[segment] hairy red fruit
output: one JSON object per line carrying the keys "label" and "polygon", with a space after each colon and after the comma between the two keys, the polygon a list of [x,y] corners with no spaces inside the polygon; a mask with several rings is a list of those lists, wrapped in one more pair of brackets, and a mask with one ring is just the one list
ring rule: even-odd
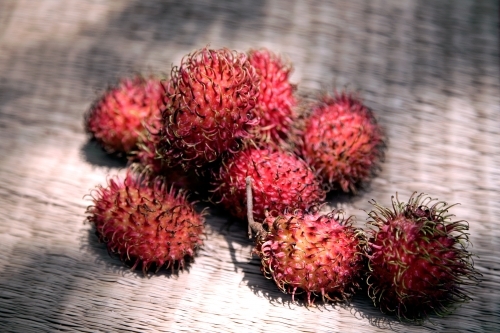
{"label": "hairy red fruit", "polygon": [[260,119],[256,105],[259,92],[259,79],[254,68],[248,60],[245,54],[223,48],[216,50],[204,48],[184,57],[180,66],[173,68],[171,82],[172,93],[162,113],[163,121],[163,127],[159,152],[163,157],[167,165],[171,166],[180,165],[185,169],[202,167],[240,149],[242,140],[250,137],[249,131],[254,126],[258,124]]}
{"label": "hairy red fruit", "polygon": [[392,200],[392,209],[383,207],[373,202],[374,210],[369,213],[371,219],[368,223],[373,227],[369,241],[369,294],[375,304],[384,312],[395,314],[401,319],[413,321],[422,321],[431,313],[442,315],[450,313],[458,302],[469,301],[470,297],[462,287],[468,284],[476,284],[480,275],[474,270],[471,255],[467,249],[469,243],[467,235],[468,225],[465,221],[452,221],[448,209],[452,207],[443,202],[427,197],[423,193],[416,196],[414,192],[407,203],[400,202],[398,198]]}
{"label": "hairy red fruit", "polygon": [[329,186],[335,188],[339,187],[346,192],[351,191],[356,193],[356,185],[370,179],[382,155],[382,147],[383,143],[382,132],[371,111],[360,100],[349,94],[343,93],[333,97],[327,96],[323,97],[322,101],[313,107],[311,114],[306,118],[301,141],[299,145],[302,156],[322,177]]}
{"label": "hairy red fruit", "polygon": [[281,212],[287,207],[291,209],[299,208],[306,209],[313,205],[318,203],[325,198],[325,193],[311,168],[301,159],[295,155],[277,148],[268,146],[260,148],[249,147],[236,154],[226,161],[214,178],[216,187],[214,194],[215,200],[220,202],[232,215],[242,219],[246,218],[246,177],[251,176],[254,180],[253,190],[254,194],[254,216],[261,221],[265,216],[265,212],[275,210]]}
{"label": "hairy red fruit", "polygon": [[297,100],[294,96],[295,86],[290,83],[289,78],[292,71],[292,66],[270,50],[264,48],[257,50],[250,50],[248,53],[250,62],[255,68],[260,78],[260,93],[257,105],[261,112],[261,118],[259,126],[255,128],[258,138],[265,142],[270,141],[279,143],[288,137],[289,130],[296,116],[294,108],[297,104]]}
{"label": "hairy red fruit", "polygon": [[187,199],[183,192],[178,192],[172,189],[168,189],[166,183],[160,178],[150,179],[128,173],[123,180],[116,177],[109,180],[107,187],[99,186],[93,194],[93,205],[87,208],[87,219],[95,226],[97,235],[100,241],[106,243],[109,252],[117,254],[124,261],[132,263],[132,270],[141,265],[145,274],[152,266],[159,270],[162,266],[183,268],[186,261],[193,258],[198,247],[203,244],[202,237],[204,230],[204,220],[203,215],[196,212],[192,204]]}
{"label": "hairy red fruit", "polygon": [[313,302],[312,295],[321,295],[323,300],[342,301],[350,298],[358,288],[364,266],[363,248],[365,243],[363,233],[352,226],[350,219],[344,220],[337,210],[326,214],[297,210],[273,216],[267,216],[263,223],[268,229],[257,238],[257,244],[254,252],[261,258],[261,270],[266,277],[274,280],[277,285],[283,292],[292,294],[292,301],[298,292],[305,292],[307,296],[307,304],[311,306]]}
{"label": "hairy red fruit", "polygon": [[140,138],[146,131],[144,124],[159,126],[160,120],[160,106],[165,90],[160,79],[153,77],[146,78],[141,76],[121,79],[117,85],[109,88],[98,100],[94,102],[90,109],[85,116],[85,129],[108,153],[128,153],[135,149]]}

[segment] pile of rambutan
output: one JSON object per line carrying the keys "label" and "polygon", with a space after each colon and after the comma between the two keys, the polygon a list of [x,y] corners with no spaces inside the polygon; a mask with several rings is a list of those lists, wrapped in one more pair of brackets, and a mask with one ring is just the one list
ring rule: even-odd
{"label": "pile of rambutan", "polygon": [[465,286],[479,282],[480,274],[474,270],[466,231],[469,227],[465,221],[452,221],[448,210],[451,206],[421,194],[411,196],[406,203],[393,198],[392,210],[375,203],[365,230],[354,226],[354,217],[346,217],[341,210],[323,211],[327,192],[340,191],[354,195],[372,179],[380,168],[385,147],[384,134],[375,114],[355,93],[334,91],[307,101],[296,94],[297,85],[290,82],[291,63],[268,49],[253,49],[245,52],[205,47],[186,55],[167,78],[157,75],[122,78],[118,84],[107,89],[92,105],[84,117],[86,131],[107,153],[126,155],[129,161],[125,175],[111,177],[106,185],[91,191],[92,205],[87,208],[87,220],[94,226],[97,237],[114,254],[133,269],[140,268],[145,273],[165,268],[182,269],[192,261],[205,239],[204,222],[206,210],[198,211],[194,199],[221,207],[231,216],[247,225],[249,237],[255,241],[253,253],[261,260],[261,272],[294,301],[297,295],[304,294],[306,307],[312,305],[318,296],[323,302],[346,302],[364,286],[373,302],[382,312],[396,315],[399,319],[420,322],[432,314],[445,314],[460,302],[471,300]]}

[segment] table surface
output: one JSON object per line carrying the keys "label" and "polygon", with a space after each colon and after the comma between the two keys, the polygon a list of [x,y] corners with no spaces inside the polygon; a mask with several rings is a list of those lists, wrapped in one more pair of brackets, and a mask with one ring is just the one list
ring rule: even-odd
{"label": "table surface", "polygon": [[[331,1],[271,0],[240,1],[218,0],[187,1],[91,0],[1,0],[0,11],[0,332],[104,331],[137,332],[150,331],[173,332],[394,332],[500,332],[500,162],[500,109],[498,1],[480,1],[346,0]],[[415,190],[452,203],[461,203],[451,210],[458,218],[468,220],[476,270],[483,274],[483,282],[470,290],[474,298],[446,318],[436,318],[420,326],[403,324],[375,309],[365,295],[356,295],[350,304],[322,305],[310,308],[294,302],[260,274],[258,261],[250,257],[251,244],[245,237],[245,227],[237,223],[228,226],[231,218],[213,208],[207,220],[208,233],[205,245],[189,269],[174,275],[164,271],[150,277],[128,270],[118,259],[109,256],[85,219],[85,210],[91,201],[84,195],[111,175],[123,172],[124,162],[109,157],[89,141],[82,127],[83,115],[107,86],[122,76],[142,71],[167,72],[184,54],[207,45],[242,50],[264,46],[285,55],[295,64],[292,79],[301,91],[327,91],[344,87],[359,91],[367,105],[373,109],[389,138],[381,173],[358,196],[330,195],[329,204],[355,216],[358,225],[364,225],[371,198],[387,206],[395,192],[404,200]]]}

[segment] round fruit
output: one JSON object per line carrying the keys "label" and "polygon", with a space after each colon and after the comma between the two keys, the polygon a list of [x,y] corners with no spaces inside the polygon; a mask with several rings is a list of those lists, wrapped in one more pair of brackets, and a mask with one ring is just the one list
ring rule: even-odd
{"label": "round fruit", "polygon": [[109,180],[107,187],[99,186],[92,195],[94,204],[87,209],[88,219],[95,227],[99,240],[105,243],[110,253],[116,253],[124,261],[132,263],[132,270],[141,265],[144,273],[153,267],[157,270],[164,266],[173,268],[183,268],[186,261],[194,257],[197,248],[203,244],[204,222],[203,214],[197,213],[194,208],[183,193],[167,188],[167,184],[160,178],[150,179],[128,173],[123,180],[116,177]]}
{"label": "round fruit", "polygon": [[307,297],[307,304],[312,305],[311,295],[321,295],[323,300],[340,301],[350,298],[359,287],[360,277],[364,267],[362,251],[364,243],[362,233],[351,225],[349,219],[345,221],[334,211],[328,214],[310,213],[297,210],[290,213],[286,211],[276,216],[268,216],[263,223],[268,226],[268,231],[265,236],[257,239],[257,245],[255,251],[261,259],[261,270],[266,277],[274,280],[279,288],[286,293],[292,293],[292,300],[298,291],[306,292]]}
{"label": "round fruit", "polygon": [[369,241],[369,294],[375,305],[385,312],[396,315],[403,320],[421,321],[431,313],[443,315],[451,311],[456,303],[471,299],[463,288],[466,284],[476,283],[480,274],[474,270],[471,255],[467,249],[469,244],[467,235],[468,225],[465,221],[451,221],[451,215],[447,212],[451,206],[421,194],[414,193],[406,204],[392,197],[392,209],[383,207],[374,202],[374,210],[369,213],[371,219],[368,223],[373,227]]}
{"label": "round fruit", "polygon": [[328,185],[334,188],[339,187],[346,192],[351,191],[356,193],[356,185],[370,178],[382,154],[382,132],[371,111],[360,100],[349,94],[343,93],[334,97],[327,96],[323,97],[322,101],[313,107],[311,114],[306,118],[301,140],[299,144],[301,153],[304,158],[323,178]]}
{"label": "round fruit", "polygon": [[297,292],[305,292],[307,296],[307,304],[311,306],[313,302],[312,295],[321,295],[323,300],[338,301],[345,300],[351,297],[358,288],[364,265],[364,254],[365,238],[362,231],[353,227],[350,218],[344,220],[340,212],[335,210],[327,214],[318,214],[318,207],[313,207],[309,212],[298,209],[290,211],[286,208],[282,214],[268,214],[262,223],[255,222],[253,217],[252,178],[247,176],[246,181],[249,236],[252,237],[252,230],[256,235],[256,245],[254,252],[261,258],[261,270],[266,277],[274,280],[277,285],[283,292],[292,294],[292,302]]}
{"label": "round fruit", "polygon": [[282,212],[285,208],[296,209],[306,209],[313,205],[318,203],[325,198],[325,193],[311,168],[301,159],[294,154],[269,146],[257,148],[250,146],[226,160],[215,177],[214,200],[222,204],[233,216],[243,220],[246,215],[246,177],[250,176],[255,180],[253,185],[254,201],[254,207],[253,212],[257,220],[264,220],[267,211],[274,211]]}
{"label": "round fruit", "polygon": [[159,151],[168,166],[181,165],[184,169],[204,167],[208,163],[213,162],[233,152],[240,150],[242,140],[250,137],[249,131],[254,126],[258,124],[260,119],[256,105],[259,92],[259,80],[254,68],[250,63],[244,53],[229,50],[225,48],[216,50],[204,48],[184,57],[180,66],[173,68],[171,82],[172,93],[162,113],[163,121],[163,127]]}
{"label": "round fruit", "polygon": [[160,79],[153,77],[145,78],[141,76],[121,79],[117,85],[109,88],[91,107],[85,116],[85,127],[87,132],[109,153],[128,153],[135,149],[139,140],[146,131],[145,124],[154,126],[158,126],[160,121],[160,110],[159,106],[162,102],[162,97],[165,92],[165,90]]}

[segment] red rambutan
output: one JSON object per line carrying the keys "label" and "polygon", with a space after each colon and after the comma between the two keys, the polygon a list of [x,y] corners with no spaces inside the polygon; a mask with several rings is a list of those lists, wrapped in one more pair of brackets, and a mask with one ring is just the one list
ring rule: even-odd
{"label": "red rambutan", "polygon": [[480,274],[474,270],[471,254],[467,249],[469,243],[467,235],[468,225],[465,221],[451,221],[451,215],[447,212],[451,206],[421,194],[414,193],[406,204],[392,197],[392,209],[383,207],[372,201],[375,209],[369,213],[371,220],[367,223],[373,227],[369,241],[369,273],[368,277],[369,295],[376,306],[386,313],[395,314],[401,319],[420,322],[432,313],[443,315],[449,313],[457,303],[472,299],[463,288],[464,285],[477,283]]}
{"label": "red rambutan", "polygon": [[132,270],[141,265],[144,274],[153,266],[158,270],[164,266],[172,268],[176,267],[183,268],[186,261],[194,257],[196,250],[203,244],[204,222],[203,214],[197,213],[192,203],[188,202],[184,193],[167,187],[166,183],[160,178],[151,179],[128,172],[124,180],[116,177],[109,180],[107,187],[99,186],[96,191],[92,193],[93,203],[87,210],[87,219],[95,226],[97,235],[100,241],[106,243],[109,252],[119,255],[122,260],[132,264]]}
{"label": "red rambutan", "polygon": [[251,207],[251,178],[247,177],[249,227],[257,234],[255,252],[261,258],[261,270],[266,277],[274,280],[281,291],[292,294],[292,301],[298,292],[305,292],[307,296],[307,304],[311,306],[313,302],[312,295],[321,295],[323,300],[340,301],[349,299],[359,287],[359,283],[364,266],[364,258],[363,254],[365,241],[362,231],[353,227],[350,218],[344,220],[340,212],[335,210],[327,214],[321,214],[314,210],[307,212],[301,210],[285,211],[279,214],[267,215],[262,224],[254,222]]}
{"label": "red rambutan", "polygon": [[356,193],[356,185],[369,179],[372,175],[382,155],[383,138],[381,129],[377,123],[370,109],[365,106],[358,98],[345,92],[334,97],[324,96],[321,102],[314,106],[311,113],[306,117],[299,147],[302,156],[322,177],[324,182],[334,188],[339,187],[346,192],[351,191]]}
{"label": "red rambutan", "polygon": [[215,182],[214,199],[220,203],[234,216],[240,219],[244,219],[246,215],[246,177],[250,176],[255,180],[253,185],[254,197],[254,214],[259,221],[265,218],[265,212],[275,210],[281,213],[285,208],[294,209],[306,209],[324,199],[325,193],[321,186],[320,182],[309,166],[299,157],[289,152],[269,146],[257,148],[249,146],[224,162],[219,171],[214,176]]}
{"label": "red rambutan", "polygon": [[117,85],[111,87],[97,100],[93,104],[85,116],[85,130],[109,153],[129,153],[136,148],[141,137],[146,131],[145,124],[155,126],[159,126],[160,120],[160,107],[165,90],[160,79],[152,76],[148,78],[137,76],[128,78],[122,78]]}
{"label": "red rambutan", "polygon": [[173,68],[171,82],[172,92],[162,113],[163,123],[159,153],[163,156],[165,163],[169,166],[181,165],[184,169],[204,167],[207,163],[213,162],[230,153],[240,150],[242,140],[250,137],[250,129],[259,123],[260,118],[256,106],[259,90],[259,78],[244,53],[229,50],[225,48],[216,50],[204,48],[184,57],[180,66]]}

